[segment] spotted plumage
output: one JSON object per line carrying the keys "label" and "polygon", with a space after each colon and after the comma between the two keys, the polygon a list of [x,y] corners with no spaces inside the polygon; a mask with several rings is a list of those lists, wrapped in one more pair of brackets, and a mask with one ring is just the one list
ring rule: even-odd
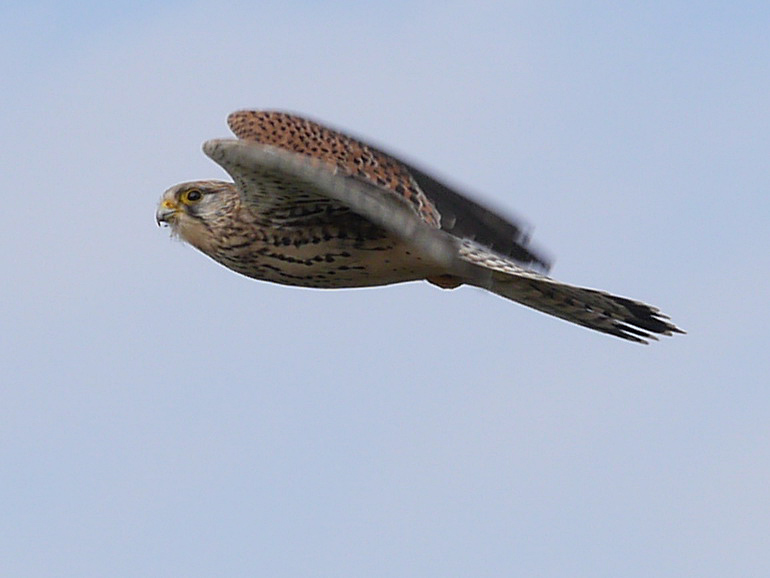
{"label": "spotted plumage", "polygon": [[304,118],[280,112],[242,111],[231,114],[228,121],[237,138],[205,142],[203,150],[232,176],[234,182],[196,181],[173,186],[164,193],[155,218],[169,225],[174,233],[229,269],[253,278],[290,285],[320,288],[364,287],[425,279],[445,289],[470,284],[569,321],[632,341],[643,342],[657,334],[669,335],[681,331],[650,305],[595,290],[571,286],[546,277],[548,262],[530,247],[525,229],[479,205],[414,167],[362,142]]}

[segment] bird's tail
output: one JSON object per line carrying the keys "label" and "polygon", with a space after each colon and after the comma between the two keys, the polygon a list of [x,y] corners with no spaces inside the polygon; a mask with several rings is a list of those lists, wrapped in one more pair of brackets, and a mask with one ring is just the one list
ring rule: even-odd
{"label": "bird's tail", "polygon": [[685,333],[656,308],[645,303],[593,289],[578,287],[563,283],[521,267],[504,258],[479,249],[478,245],[465,244],[461,252],[461,258],[488,271],[487,276],[478,276],[472,283],[506,298],[579,325],[628,340],[646,344],[648,339],[657,339],[656,335],[670,336],[676,333]]}

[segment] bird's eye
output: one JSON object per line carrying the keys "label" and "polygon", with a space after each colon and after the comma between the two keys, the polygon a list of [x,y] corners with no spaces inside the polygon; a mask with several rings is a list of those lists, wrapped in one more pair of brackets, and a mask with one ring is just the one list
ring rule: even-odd
{"label": "bird's eye", "polygon": [[201,191],[197,189],[191,189],[183,193],[182,198],[183,202],[188,203],[194,203],[199,201],[202,199],[203,195]]}

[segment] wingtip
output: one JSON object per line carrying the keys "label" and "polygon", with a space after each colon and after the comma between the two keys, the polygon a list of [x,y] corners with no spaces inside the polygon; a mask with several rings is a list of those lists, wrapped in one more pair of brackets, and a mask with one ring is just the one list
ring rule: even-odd
{"label": "wingtip", "polygon": [[220,139],[211,139],[204,142],[201,147],[203,152],[210,158],[216,161],[218,159],[222,156],[221,152],[231,147],[235,144],[239,142],[235,139],[218,138]]}
{"label": "wingtip", "polygon": [[208,156],[211,157],[211,153],[217,148],[219,144],[223,139],[211,139],[204,142],[201,147],[202,151]]}

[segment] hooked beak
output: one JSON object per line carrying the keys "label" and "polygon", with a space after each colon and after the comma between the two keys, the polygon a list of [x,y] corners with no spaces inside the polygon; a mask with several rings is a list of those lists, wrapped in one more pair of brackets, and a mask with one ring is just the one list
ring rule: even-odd
{"label": "hooked beak", "polygon": [[156,222],[159,227],[162,223],[169,224],[173,221],[180,210],[177,204],[172,199],[164,199],[160,203],[156,212]]}

